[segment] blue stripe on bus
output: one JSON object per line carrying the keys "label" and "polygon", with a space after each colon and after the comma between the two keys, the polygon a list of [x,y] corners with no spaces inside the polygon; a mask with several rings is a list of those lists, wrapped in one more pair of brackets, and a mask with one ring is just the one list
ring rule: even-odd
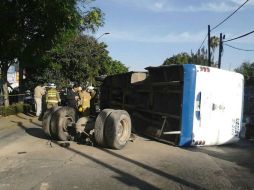
{"label": "blue stripe on bus", "polygon": [[181,132],[179,146],[191,146],[193,127],[194,107],[195,95],[196,74],[196,66],[192,64],[184,64],[183,66],[184,74],[183,93],[182,108],[181,127]]}

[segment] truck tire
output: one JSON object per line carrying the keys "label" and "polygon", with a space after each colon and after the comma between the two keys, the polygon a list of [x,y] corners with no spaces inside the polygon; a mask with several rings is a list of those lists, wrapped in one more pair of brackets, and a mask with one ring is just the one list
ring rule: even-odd
{"label": "truck tire", "polygon": [[109,147],[115,149],[122,149],[127,143],[130,137],[131,133],[131,120],[129,115],[126,111],[122,110],[118,110],[116,111],[111,113],[107,118],[105,125],[105,132],[106,142]]}
{"label": "truck tire", "polygon": [[[54,113],[52,116],[52,118],[50,124],[50,132],[53,137],[61,141],[65,141],[70,140],[70,133],[71,129],[69,126],[75,123],[77,119],[77,114],[75,109],[70,107],[63,107],[54,112]],[[73,131],[75,131],[74,127],[73,126]]]}
{"label": "truck tire", "polygon": [[42,122],[42,128],[45,133],[50,137],[52,138],[52,135],[50,133],[50,123],[52,116],[53,113],[60,108],[62,107],[53,107],[49,109],[44,113],[44,114]]}
{"label": "truck tire", "polygon": [[107,145],[105,139],[105,137],[104,128],[107,117],[115,110],[111,109],[105,109],[103,110],[102,110],[98,116],[97,116],[94,127],[94,135],[96,143],[100,146],[104,146],[105,147]]}

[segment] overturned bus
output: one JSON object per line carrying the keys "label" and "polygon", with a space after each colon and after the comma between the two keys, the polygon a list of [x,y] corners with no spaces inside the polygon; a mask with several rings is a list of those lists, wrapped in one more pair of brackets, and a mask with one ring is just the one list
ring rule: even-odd
{"label": "overturned bus", "polygon": [[[179,146],[190,146],[219,145],[238,141],[241,128],[244,78],[241,74],[209,67],[193,65],[194,64],[185,64],[183,65],[176,65],[153,67],[146,68],[148,72],[132,72],[106,77],[101,87],[100,94],[100,102],[101,112],[96,118],[77,118],[72,114],[65,113],[60,115],[59,110],[68,108],[57,108],[45,118],[47,122],[46,128],[50,131],[55,131],[54,136],[61,140],[66,140],[70,135],[70,129],[80,133],[83,131],[88,135],[93,135],[95,140],[99,145],[119,149],[123,148],[128,141],[132,132],[145,135],[161,141]],[[65,132],[65,138],[59,138],[57,131]],[[67,121],[62,122],[54,121],[63,119]]]}

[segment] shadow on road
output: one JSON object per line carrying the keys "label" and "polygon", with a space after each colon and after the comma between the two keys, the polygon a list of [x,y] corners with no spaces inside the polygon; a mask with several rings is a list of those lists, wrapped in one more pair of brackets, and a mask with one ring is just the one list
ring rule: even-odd
{"label": "shadow on road", "polygon": [[184,149],[186,150],[194,152],[200,152],[208,155],[215,158],[235,163],[240,166],[244,167],[250,170],[250,172],[254,173],[254,142],[243,139],[238,142],[239,143],[234,144],[218,146],[208,147],[191,147]]}
{"label": "shadow on road", "polygon": [[30,119],[26,117],[34,117],[36,116],[30,113],[24,113],[22,114],[18,113],[20,114],[16,114],[17,117],[23,119],[27,119],[25,120]]}
{"label": "shadow on road", "polygon": [[27,131],[25,132],[32,136],[43,139],[50,140],[50,139],[44,132],[41,128],[28,128],[24,131]]}
{"label": "shadow on road", "polygon": [[[31,117],[35,117],[36,116],[27,115],[29,114],[23,115],[17,114],[16,116],[21,119],[27,120],[31,123],[37,126],[42,127],[42,125],[35,122],[33,120]],[[14,122],[16,121],[11,121]]]}
{"label": "shadow on road", "polygon": [[[128,182],[128,184],[126,185],[134,186],[140,189],[157,190],[159,190],[160,189],[154,186],[155,185],[150,184],[147,182],[125,172],[102,161],[92,157],[92,156],[89,155],[81,152],[70,147],[66,148],[65,149],[67,150],[77,154],[89,160],[93,161],[93,162],[102,166],[120,175],[121,177],[117,178],[122,182]],[[17,122],[18,126],[24,130],[30,135],[40,138],[41,138],[41,132],[43,132],[42,129],[38,128],[26,128],[23,124],[22,122]],[[61,147],[62,147],[60,142],[55,141],[51,141],[55,144]]]}
{"label": "shadow on road", "polygon": [[42,127],[42,125],[35,122],[31,119],[29,119],[30,123],[31,123],[38,126],[38,127]]}
{"label": "shadow on road", "polygon": [[[128,172],[119,169],[109,164],[95,158],[87,154],[70,147],[66,148],[65,149],[91,161],[108,169],[120,175],[114,178],[129,186],[136,187],[139,189],[154,190],[159,190],[159,188],[148,182],[128,173]],[[164,172],[160,170],[147,165],[137,161],[131,159],[115,153],[112,151],[100,148],[100,150],[104,151],[104,152],[121,159],[136,165],[142,168],[152,172],[163,177],[167,178],[167,179],[187,187],[195,189],[204,189],[204,188],[180,178],[177,177]],[[16,122],[19,127],[23,129],[27,133],[32,136],[39,138],[45,139],[49,138],[46,136],[41,128],[28,128],[21,122]],[[56,141],[51,141],[55,144],[63,148],[60,143]]]}
{"label": "shadow on road", "polygon": [[152,172],[156,174],[178,183],[187,187],[193,188],[196,189],[205,189],[197,185],[180,178],[172,175],[160,170],[147,165],[132,159],[126,157],[115,153],[115,152],[105,149],[100,148],[100,150],[113,156],[131,163],[142,168]]}
{"label": "shadow on road", "polygon": [[[39,138],[49,140],[49,138],[44,132],[42,129],[42,128],[33,127],[29,128],[30,127],[25,127],[25,125],[21,122],[12,121],[12,122],[17,124],[17,126],[24,130],[26,133],[37,138]],[[39,124],[38,126],[40,126]]]}
{"label": "shadow on road", "polygon": [[[89,155],[79,151],[70,147],[68,148],[66,148],[66,149],[83,157],[92,161],[97,164],[102,166],[120,175],[120,177],[116,177],[119,181],[124,182],[126,185],[136,187],[140,189],[157,190],[159,190],[159,188],[158,188],[144,180],[137,178],[137,177],[130,174],[115,167],[104,162],[93,157]],[[58,144],[58,145],[60,144],[56,143],[54,144]]]}

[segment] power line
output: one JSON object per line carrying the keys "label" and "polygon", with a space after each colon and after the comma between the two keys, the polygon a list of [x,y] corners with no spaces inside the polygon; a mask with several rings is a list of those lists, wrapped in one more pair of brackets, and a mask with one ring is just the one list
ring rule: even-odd
{"label": "power line", "polygon": [[197,55],[198,52],[202,47],[208,36],[208,34],[207,34],[201,44],[196,53]]}
{"label": "power line", "polygon": [[223,41],[224,42],[232,41],[246,36],[251,34],[254,33],[254,29],[253,31],[247,33],[237,37],[227,40]]}
{"label": "power line", "polygon": [[232,16],[241,8],[250,0],[247,0],[242,4],[233,12],[227,17],[214,27],[211,29],[211,31],[215,29],[221,25]]}
{"label": "power line", "polygon": [[[242,4],[233,12],[227,17],[214,27],[211,29],[210,29],[209,33],[210,32],[215,29],[221,25],[226,21],[232,16],[240,9],[250,0],[247,0]],[[208,36],[208,33],[202,42],[196,53],[196,55],[199,50],[200,50]]]}
{"label": "power line", "polygon": [[254,50],[248,49],[244,49],[233,46],[232,46],[228,44],[223,44],[234,49],[244,51],[250,51],[248,52],[253,51],[254,51]]}

